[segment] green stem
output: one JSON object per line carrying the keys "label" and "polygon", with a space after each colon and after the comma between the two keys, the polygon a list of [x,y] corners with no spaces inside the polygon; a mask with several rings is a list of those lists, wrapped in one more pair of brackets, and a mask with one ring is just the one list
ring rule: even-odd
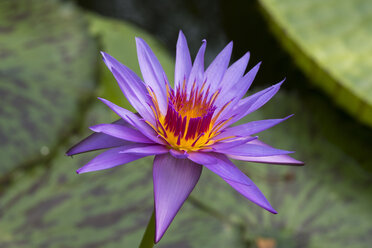
{"label": "green stem", "polygon": [[139,246],[139,248],[150,248],[154,247],[155,233],[155,215],[154,210],[149,221],[142,239],[141,242]]}

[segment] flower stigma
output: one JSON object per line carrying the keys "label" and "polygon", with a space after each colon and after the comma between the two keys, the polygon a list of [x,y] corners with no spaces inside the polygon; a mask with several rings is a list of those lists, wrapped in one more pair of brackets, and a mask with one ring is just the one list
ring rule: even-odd
{"label": "flower stigma", "polygon": [[[186,80],[184,80],[182,86],[179,86],[174,90],[167,85],[167,110],[165,116],[161,112],[154,91],[149,87],[147,87],[149,94],[153,104],[151,108],[156,118],[156,127],[146,121],[158,134],[163,140],[167,142],[168,147],[176,150],[189,152],[204,149],[211,149],[211,145],[222,140],[212,140],[215,136],[222,133],[218,131],[230,120],[224,120],[216,123],[217,119],[230,102],[229,102],[216,112],[216,107],[214,104],[220,92],[220,89],[213,93],[210,92],[210,86],[206,87],[206,81],[199,88],[194,81],[191,89],[188,94],[186,87]],[[225,139],[232,137],[226,137]]]}

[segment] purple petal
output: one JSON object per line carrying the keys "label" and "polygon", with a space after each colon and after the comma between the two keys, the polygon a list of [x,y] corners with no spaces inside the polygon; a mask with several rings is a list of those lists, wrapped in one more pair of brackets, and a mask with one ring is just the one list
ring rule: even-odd
{"label": "purple petal", "polygon": [[175,75],[174,88],[177,89],[178,87],[182,87],[183,83],[183,81],[187,82],[190,72],[192,65],[189,50],[186,39],[181,30],[179,33],[177,44],[176,54],[175,71]]}
{"label": "purple petal", "polygon": [[159,107],[162,113],[165,114],[167,106],[167,98],[166,85],[168,81],[165,74],[163,69],[160,63],[151,49],[145,41],[140,38],[136,37],[137,51],[139,63],[143,78],[145,83],[151,87],[154,91],[157,97],[158,103],[159,103]]}
{"label": "purple petal", "polygon": [[125,141],[121,139],[115,138],[111,136],[101,133],[94,133],[89,136],[81,141],[77,144],[70,148],[66,153],[66,155],[70,156],[78,154],[97,150],[111,148],[125,145],[132,144],[132,142]]}
{"label": "purple petal", "polygon": [[132,71],[107,53],[101,52],[104,61],[107,66],[111,71],[116,79],[123,93],[126,97],[130,103],[138,112],[143,118],[147,120],[154,125],[155,124],[153,113],[148,103],[152,102],[148,96],[148,92],[145,85],[137,75]]}
{"label": "purple petal", "polygon": [[236,83],[230,87],[227,91],[224,91],[223,95],[220,99],[219,105],[217,106],[222,106],[226,103],[231,100],[233,100],[229,105],[223,112],[217,120],[217,122],[221,120],[222,118],[226,118],[224,114],[229,113],[236,112],[232,111],[231,111],[237,104],[240,100],[246,93],[250,87],[258,71],[261,64],[261,62],[254,67],[242,78]]}
{"label": "purple petal", "polygon": [[[242,172],[224,155],[220,154],[204,153],[194,153],[191,155],[190,153],[189,159],[196,163],[203,165],[213,172],[219,176],[241,194],[248,199],[259,206],[267,210],[272,213],[276,214],[277,212],[273,208],[265,197],[256,185]],[[209,160],[214,162],[212,163],[204,163]]]}
{"label": "purple petal", "polygon": [[188,82],[186,86],[187,86],[187,92],[190,92],[195,81],[196,85],[196,86],[200,86],[203,84],[204,66],[204,57],[206,46],[206,40],[203,40],[202,44],[200,48],[194,61],[193,66],[191,70]]}
{"label": "purple petal", "polygon": [[121,139],[133,142],[144,143],[155,143],[149,139],[140,132],[137,130],[127,127],[121,125],[113,124],[100,124],[90,127],[92,131],[100,133],[104,133],[111,136]]}
{"label": "purple petal", "polygon": [[238,138],[231,141],[225,142],[219,142],[211,146],[213,149],[213,151],[218,151],[223,153],[226,149],[230,149],[234,147],[239,146],[253,140],[258,138],[257,136],[255,137],[250,137]]}
{"label": "purple petal", "polygon": [[[227,155],[228,157],[233,159],[251,162],[264,163],[274,164],[285,165],[304,165],[304,163],[293,158],[287,155],[280,155],[261,157],[242,156],[232,155]],[[259,140],[255,140],[250,143],[267,147],[272,147]]]}
{"label": "purple petal", "polygon": [[133,161],[148,156],[146,155],[126,154],[120,153],[118,152],[128,149],[140,146],[144,146],[143,145],[137,144],[130,144],[132,145],[127,145],[114,148],[113,148],[102,153],[97,156],[85,165],[77,170],[76,172],[79,174],[94,171],[102,170],[111,168],[116,166],[125,164]]}
{"label": "purple petal", "polygon": [[120,107],[113,103],[107,100],[102,98],[98,98],[110,108],[124,120],[129,124],[133,126],[138,130],[142,132],[145,136],[156,143],[163,144],[165,142],[158,138],[156,132],[146,123],[142,120],[135,114],[125,109]]}
{"label": "purple petal", "polygon": [[207,164],[213,164],[218,162],[217,158],[215,156],[211,155],[205,155],[207,156],[202,155],[205,153],[197,152],[190,152],[188,158],[196,163],[204,165]]}
{"label": "purple petal", "polygon": [[145,156],[153,155],[157,155],[167,153],[170,151],[164,146],[160,145],[151,145],[153,146],[136,147],[120,151],[120,153],[127,153],[141,155],[147,155]]}
{"label": "purple petal", "polygon": [[[75,155],[81,153],[97,150],[110,148],[132,144],[131,142],[126,141],[101,133],[93,133],[86,138],[81,141],[77,144],[70,148],[66,153],[66,155],[70,156]],[[118,125],[123,125],[128,126],[128,125],[124,120],[120,119],[114,122],[112,122]]]}
{"label": "purple petal", "polygon": [[252,68],[245,76],[230,88],[229,92],[230,94],[233,93],[233,95],[236,95],[236,99],[239,100],[244,96],[252,84],[252,83],[256,76],[261,64],[261,62],[260,62]]}
{"label": "purple petal", "polygon": [[180,159],[184,159],[188,157],[188,153],[185,151],[181,152],[183,151],[179,151],[172,149],[169,150],[170,154],[176,158]]}
{"label": "purple petal", "polygon": [[234,107],[232,110],[224,111],[228,113],[222,118],[226,119],[232,116],[235,116],[231,121],[230,123],[233,123],[239,120],[249,114],[253,112],[261,107],[273,97],[278,91],[284,80],[279,83],[272,86],[256,93],[239,101],[236,107],[235,104],[230,104]]}
{"label": "purple petal", "polygon": [[238,145],[240,146],[235,146],[231,148],[218,150],[216,148],[215,152],[222,153],[230,155],[245,156],[257,157],[261,157],[279,155],[283,155],[293,153],[292,151],[281,150],[279,149],[253,144],[251,144],[247,143],[249,144]]}
{"label": "purple petal", "polygon": [[155,208],[156,226],[155,243],[159,242],[165,232],[181,207],[195,186],[198,181],[202,171],[202,166],[194,163],[186,159],[177,159],[168,154],[156,156],[154,160],[153,173]]}
{"label": "purple petal", "polygon": [[229,158],[243,161],[259,163],[275,164],[280,165],[304,165],[304,162],[297,160],[287,155],[280,155],[261,157],[239,156],[235,155],[227,155]]}
{"label": "purple petal", "polygon": [[245,71],[250,57],[250,53],[248,52],[232,65],[228,68],[222,79],[220,84],[221,92],[219,97],[217,98],[216,102],[216,106],[221,106],[227,101],[231,99],[232,98],[227,97],[223,97],[224,95],[229,93],[229,89],[235,85],[242,77]]}
{"label": "purple petal", "polygon": [[227,101],[233,98],[237,99],[234,102],[238,102],[246,93],[252,84],[252,83],[256,76],[261,64],[261,62],[260,62],[256,65],[235,84],[225,93]]}
{"label": "purple petal", "polygon": [[205,72],[204,77],[204,81],[206,81],[206,87],[207,89],[209,85],[211,90],[209,91],[214,92],[219,88],[220,84],[221,81],[224,75],[229,64],[230,59],[232,50],[233,44],[231,41],[217,56],[212,62]]}
{"label": "purple petal", "polygon": [[224,129],[222,133],[216,136],[214,139],[219,139],[232,136],[237,136],[244,137],[252,135],[265,130],[274,126],[284,121],[293,116],[294,115],[290,115],[282,119],[273,119],[254,121],[240,125]]}
{"label": "purple petal", "polygon": [[268,88],[268,89],[265,93],[265,90],[261,91],[263,93],[261,96],[260,92],[257,93],[245,99],[241,100],[241,101],[238,106],[239,110],[244,109],[246,110],[241,114],[241,117],[236,119],[240,119],[248,114],[253,112],[261,107],[269,101],[279,90],[284,81],[283,79],[283,81]]}

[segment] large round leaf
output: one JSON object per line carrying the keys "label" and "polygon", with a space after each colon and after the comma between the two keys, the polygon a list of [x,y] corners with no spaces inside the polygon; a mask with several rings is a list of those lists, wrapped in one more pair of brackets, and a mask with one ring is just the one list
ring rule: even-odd
{"label": "large round leaf", "polygon": [[[104,18],[94,14],[89,14],[90,28],[91,33],[99,39],[102,51],[106,52],[131,69],[142,78],[138,63],[136,47],[135,37],[140,37],[147,42],[159,60],[170,82],[173,82],[174,68],[174,63],[162,45],[145,31],[131,24],[113,19],[108,18]],[[111,72],[102,61],[100,64],[100,79],[102,96],[109,99],[115,103],[120,104],[130,110],[134,111],[133,107],[128,102],[123,95]]]}
{"label": "large round leaf", "polygon": [[[177,216],[159,246],[198,247],[219,247],[252,245],[274,244],[278,247],[368,247],[371,242],[372,218],[369,208],[372,203],[370,197],[372,190],[370,186],[371,175],[360,164],[357,159],[343,151],[323,134],[317,116],[318,109],[309,108],[303,98],[289,93],[281,92],[273,102],[248,118],[253,119],[283,116],[295,112],[296,116],[277,127],[263,133],[262,139],[279,148],[297,150],[295,156],[303,160],[308,164],[304,167],[294,167],[236,162],[241,169],[258,185],[280,214],[273,215],[251,203],[233,190],[217,176],[205,169],[197,186],[188,201]],[[73,170],[84,164],[94,154],[86,154],[70,158],[59,156],[49,163],[50,168],[47,172],[42,165],[32,173],[23,173],[14,181],[18,182],[6,190],[1,199],[0,245],[8,247],[48,246],[52,242],[56,247],[71,246],[77,247],[96,246],[114,247],[118,246],[135,247],[138,243],[152,209],[152,198],[151,159],[144,159],[115,169],[79,175],[74,174]],[[88,116],[87,126],[109,120],[110,111],[105,111],[105,106],[99,105]],[[355,137],[352,144],[362,150],[359,137]],[[334,111],[325,107],[322,111]]]}
{"label": "large round leaf", "polygon": [[[371,164],[366,156],[369,146],[364,146],[360,132],[345,141],[343,131],[346,126],[335,110],[321,102],[317,104],[314,95],[300,96],[282,91],[271,103],[247,118],[250,119],[275,118],[297,113],[295,117],[264,133],[259,137],[278,148],[296,150],[295,156],[307,163],[307,167],[289,167],[259,164],[237,163],[259,186],[278,211],[279,215],[273,215],[247,201],[216,176],[205,169],[195,190],[177,216],[158,247],[245,247],[249,244],[261,247],[266,244],[274,247],[368,247],[371,242],[372,216],[368,211],[371,204],[370,170],[366,170]],[[145,159],[110,170],[78,175],[73,171],[85,163],[93,154],[80,155],[69,158],[62,155],[67,147],[56,152],[57,156],[47,162],[35,166],[33,171],[24,171],[13,177],[13,183],[3,191],[0,201],[0,247],[137,247],[153,206],[151,170],[152,159]],[[92,107],[82,127],[109,121],[111,113],[101,104]],[[362,153],[357,157],[353,151],[345,149],[323,131],[333,129],[338,138]],[[326,121],[322,120],[320,112],[326,114]],[[372,137],[371,132],[365,132],[364,137]],[[81,134],[71,139],[81,139]]]}
{"label": "large round leaf", "polygon": [[311,0],[259,0],[263,10],[274,32],[295,60],[312,81],[330,95],[334,100],[338,104],[361,121],[372,126],[372,75],[371,71],[372,63],[371,53],[372,49],[372,21],[371,17],[372,7],[370,0],[358,0],[348,1],[326,0],[317,1]]}
{"label": "large round leaf", "polygon": [[[258,164],[234,161],[260,188],[278,212],[277,216],[273,215],[249,202],[213,174],[205,172],[197,190],[193,196],[198,199],[204,204],[209,204],[212,210],[217,210],[240,225],[245,227],[246,239],[252,243],[260,243],[262,239],[278,247],[288,248],[295,247],[324,248],[335,247],[350,247],[367,248],[372,242],[372,213],[370,212],[372,188],[370,184],[372,163],[361,160],[346,152],[324,133],[322,126],[327,125],[338,131],[338,136],[343,140],[342,127],[338,118],[332,118],[338,113],[333,109],[326,106],[324,102],[317,102],[314,96],[299,96],[281,91],[274,100],[248,118],[257,119],[284,116],[294,112],[296,115],[278,126],[259,134],[261,139],[278,148],[296,150],[295,157],[306,162],[304,167]],[[368,155],[369,148],[365,147],[361,138],[356,134],[352,140],[347,140],[345,144],[351,145]],[[323,121],[319,117],[320,112],[327,116],[330,121]],[[313,104],[322,106],[322,108],[311,108]],[[371,131],[364,134],[371,138]]]}
{"label": "large round leaf", "polygon": [[0,95],[1,99],[0,110],[0,155],[1,159],[0,170],[0,176],[21,165],[28,164],[47,154],[76,123],[79,104],[90,93],[93,87],[97,56],[95,52],[95,42],[88,33],[86,22],[80,13],[70,4],[61,4],[56,1],[5,0],[0,2]]}
{"label": "large round leaf", "polygon": [[[16,183],[2,195],[0,203],[0,247],[137,247],[140,241],[153,209],[152,174],[152,159],[148,158],[109,170],[79,175],[73,172],[95,155],[81,155],[70,158],[63,155],[67,147],[59,151],[53,161],[47,164],[49,169],[45,171],[45,165],[41,164],[31,173],[22,173],[15,179]],[[221,221],[190,203],[186,203],[157,247],[227,247],[231,245],[235,247],[242,247],[239,237],[237,228]],[[109,119],[109,112],[103,104],[97,103],[96,107],[92,109],[84,125],[92,125]]]}

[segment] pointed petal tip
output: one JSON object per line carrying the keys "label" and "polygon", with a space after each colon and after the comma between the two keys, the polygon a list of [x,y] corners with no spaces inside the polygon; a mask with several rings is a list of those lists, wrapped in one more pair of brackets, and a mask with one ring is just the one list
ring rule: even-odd
{"label": "pointed petal tip", "polygon": [[271,212],[269,209],[269,213],[270,212],[273,214],[278,214],[278,213],[275,209],[271,209]]}
{"label": "pointed petal tip", "polygon": [[181,37],[185,38],[185,36],[182,30],[179,30],[179,37]]}
{"label": "pointed petal tip", "polygon": [[257,204],[256,202],[256,204],[264,209],[269,212],[273,214],[278,214],[278,213],[271,205],[268,201],[267,202],[261,205],[262,204]]}
{"label": "pointed petal tip", "polygon": [[155,156],[153,167],[153,182],[155,210],[155,242],[159,242],[170,225],[173,221],[176,215],[196,185],[200,177],[202,170],[202,166],[196,164],[186,159],[177,159],[168,154],[166,155]]}
{"label": "pointed petal tip", "polygon": [[222,50],[225,51],[226,55],[225,56],[229,55],[228,56],[230,61],[230,57],[233,49],[233,41],[231,41],[225,46],[226,47]]}
{"label": "pointed petal tip", "polygon": [[297,160],[295,161],[298,161],[294,164],[300,166],[305,166],[306,165],[305,162]]}
{"label": "pointed petal tip", "polygon": [[143,39],[139,37],[135,37],[135,39],[137,50],[146,47],[146,43]]}
{"label": "pointed petal tip", "polygon": [[93,125],[95,126],[90,126],[89,129],[94,132],[100,132],[99,126],[98,128],[97,125]]}
{"label": "pointed petal tip", "polygon": [[108,100],[101,97],[98,97],[96,98],[105,104],[109,103],[109,101]]}
{"label": "pointed petal tip", "polygon": [[73,149],[77,146],[75,144],[74,146],[67,150],[65,153],[66,156],[70,156],[72,159],[73,155],[74,155],[78,154],[74,151],[76,149]]}
{"label": "pointed petal tip", "polygon": [[[199,53],[200,52],[205,53],[207,42],[204,38],[202,41],[201,47],[199,48],[198,55]],[[203,56],[204,58],[204,55]]]}
{"label": "pointed petal tip", "polygon": [[79,168],[75,171],[77,175],[78,174],[83,174],[89,172],[91,171],[89,170],[84,169],[85,166],[89,164],[89,163],[85,165],[84,166]]}
{"label": "pointed petal tip", "polygon": [[180,46],[186,45],[187,48],[187,40],[183,32],[182,31],[181,29],[179,32],[177,43],[177,47]]}
{"label": "pointed petal tip", "polygon": [[250,58],[250,52],[248,51],[241,57],[247,60],[248,62]]}
{"label": "pointed petal tip", "polygon": [[135,37],[135,39],[137,47],[140,45],[140,46],[144,46],[147,47],[148,46],[146,42],[140,37]]}
{"label": "pointed petal tip", "polygon": [[102,102],[107,105],[108,100],[105,99],[100,97],[98,97],[96,98]]}
{"label": "pointed petal tip", "polygon": [[79,174],[84,174],[91,171],[87,170],[89,171],[83,170],[83,167],[82,167],[80,168],[75,171],[77,173],[75,174],[81,175]]}
{"label": "pointed petal tip", "polygon": [[254,73],[256,75],[258,71],[259,70],[262,63],[262,61],[258,62],[246,75],[249,75],[249,73]]}
{"label": "pointed petal tip", "polygon": [[277,84],[279,87],[286,81],[286,77],[284,77],[284,79]]}
{"label": "pointed petal tip", "polygon": [[155,233],[154,243],[157,244],[161,239],[165,232],[164,230],[162,233],[161,233],[156,230]]}
{"label": "pointed petal tip", "polygon": [[72,156],[73,154],[72,155],[72,150],[74,146],[72,147],[70,147],[65,153],[66,156]]}
{"label": "pointed petal tip", "polygon": [[271,206],[270,202],[266,200],[266,202],[262,204],[263,203],[259,204],[257,202],[253,202],[264,209],[269,212],[273,214],[278,214],[278,212]]}
{"label": "pointed petal tip", "polygon": [[267,88],[263,90],[267,90],[270,91],[281,87],[284,82],[285,82],[286,78],[283,79],[283,80],[278,83],[275,84],[268,88]]}

